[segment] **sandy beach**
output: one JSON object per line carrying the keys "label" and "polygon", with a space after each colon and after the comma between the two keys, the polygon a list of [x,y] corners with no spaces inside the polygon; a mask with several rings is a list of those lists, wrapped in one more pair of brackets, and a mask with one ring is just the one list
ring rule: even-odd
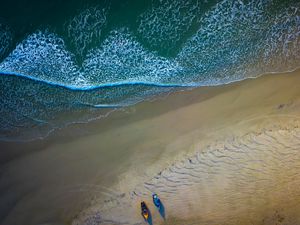
{"label": "sandy beach", "polygon": [[[202,87],[192,90],[177,92],[158,99],[137,104],[120,111],[115,111],[105,118],[86,124],[73,125],[61,130],[46,139],[30,143],[1,143],[2,155],[0,187],[1,191],[0,200],[1,224],[19,225],[24,224],[70,224],[74,225],[87,224],[147,224],[140,215],[140,201],[145,200],[153,216],[150,224],[190,225],[194,224],[245,225],[256,224],[285,225],[300,224],[300,69],[294,72],[279,74],[268,74],[255,79],[249,79],[218,87]],[[166,210],[161,216],[152,203],[151,193],[158,193]]]}

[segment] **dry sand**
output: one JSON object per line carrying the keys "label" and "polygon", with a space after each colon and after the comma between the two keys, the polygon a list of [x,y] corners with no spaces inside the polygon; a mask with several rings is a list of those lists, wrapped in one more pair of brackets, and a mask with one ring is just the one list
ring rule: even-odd
{"label": "dry sand", "polygon": [[[13,144],[6,144],[5,149],[16,149],[14,154],[6,154],[6,163],[1,167],[0,194],[2,224],[145,224],[140,214],[139,204],[142,199],[146,201],[152,213],[152,224],[242,224],[300,224],[300,119],[300,70],[287,74],[274,74],[218,87],[205,87],[173,94],[163,99],[152,102],[145,102],[129,108],[124,112],[115,112],[105,119],[86,125],[75,125],[60,132],[57,136],[41,142],[22,145],[25,153],[19,155],[18,150],[21,145]],[[165,208],[165,222],[151,203],[151,192],[159,193]],[[76,132],[84,130],[86,135],[72,135],[72,131]],[[63,134],[63,138],[58,137]]]}

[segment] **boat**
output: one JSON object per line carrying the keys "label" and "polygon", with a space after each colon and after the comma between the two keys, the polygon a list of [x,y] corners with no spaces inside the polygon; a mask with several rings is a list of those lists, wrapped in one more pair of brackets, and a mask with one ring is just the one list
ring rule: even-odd
{"label": "boat", "polygon": [[141,213],[144,219],[147,220],[148,220],[150,215],[149,210],[145,202],[143,200],[141,203]]}
{"label": "boat", "polygon": [[159,209],[161,208],[161,202],[157,194],[153,194],[152,196],[154,205]]}

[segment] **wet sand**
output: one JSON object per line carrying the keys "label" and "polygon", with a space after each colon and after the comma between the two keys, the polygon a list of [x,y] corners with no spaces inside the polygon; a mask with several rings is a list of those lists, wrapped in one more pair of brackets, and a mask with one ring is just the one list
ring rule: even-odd
{"label": "wet sand", "polygon": [[[218,87],[205,87],[172,94],[167,97],[151,102],[144,102],[120,112],[115,112],[106,118],[86,125],[75,125],[59,132],[54,136],[46,140],[28,144],[6,144],[2,159],[0,187],[0,212],[1,224],[145,224],[140,214],[139,204],[142,199],[146,201],[152,213],[152,224],[161,224],[300,224],[300,127],[300,70],[286,74],[273,74]],[[165,208],[165,222],[153,206],[151,199],[151,192],[159,193]],[[15,154],[8,154],[10,148]]]}

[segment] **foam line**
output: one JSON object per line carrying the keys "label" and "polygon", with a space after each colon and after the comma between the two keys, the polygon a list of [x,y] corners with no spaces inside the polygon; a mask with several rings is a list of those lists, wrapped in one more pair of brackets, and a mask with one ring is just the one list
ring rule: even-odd
{"label": "foam line", "polygon": [[57,87],[63,88],[74,91],[90,91],[105,88],[115,87],[126,86],[131,86],[140,85],[144,86],[163,87],[181,87],[185,88],[192,87],[197,87],[200,85],[196,84],[162,84],[151,82],[130,81],[126,81],[113,83],[102,84],[93,86],[80,87],[71,85],[66,85],[58,83],[40,79],[36,77],[31,76],[19,73],[0,71],[0,74],[6,76],[12,76],[19,77],[38,82]]}

